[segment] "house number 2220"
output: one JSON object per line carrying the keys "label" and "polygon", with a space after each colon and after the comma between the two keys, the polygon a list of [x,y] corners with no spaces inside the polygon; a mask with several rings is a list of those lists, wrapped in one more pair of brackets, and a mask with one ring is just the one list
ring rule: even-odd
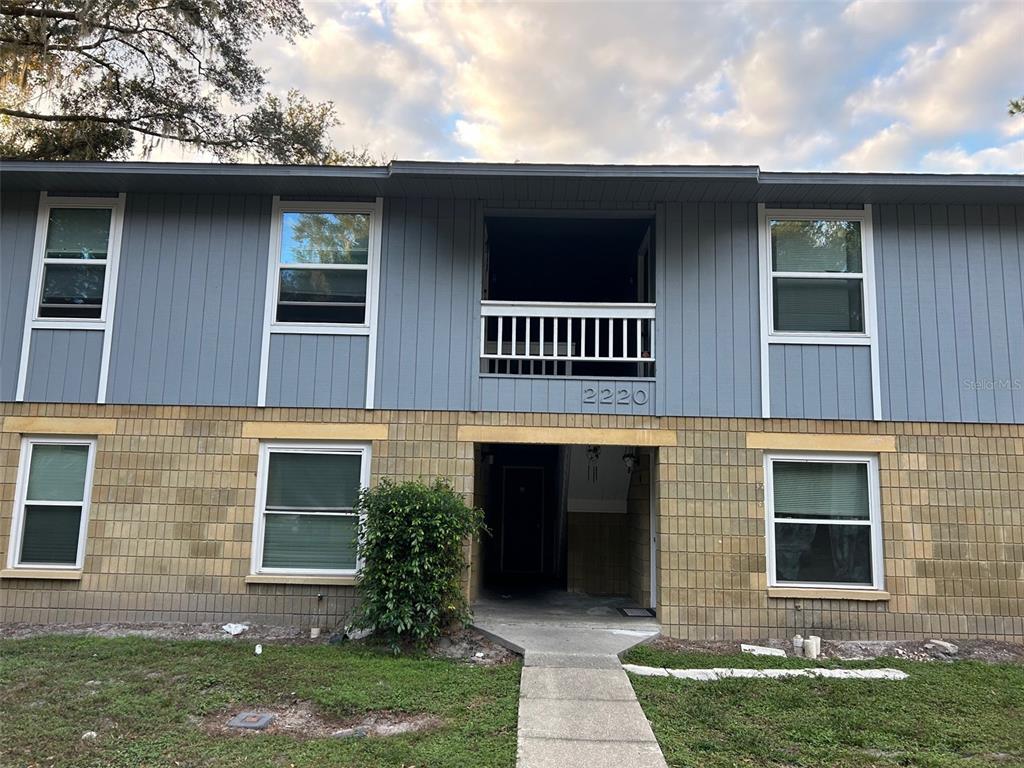
{"label": "house number 2220", "polygon": [[649,399],[648,391],[642,388],[632,389],[625,387],[584,387],[583,394],[583,404],[613,405],[645,405]]}

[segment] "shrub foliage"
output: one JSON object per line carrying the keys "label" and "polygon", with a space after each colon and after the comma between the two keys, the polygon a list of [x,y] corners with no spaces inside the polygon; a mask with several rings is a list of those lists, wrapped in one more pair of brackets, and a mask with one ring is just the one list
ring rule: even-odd
{"label": "shrub foliage", "polygon": [[378,486],[362,491],[359,500],[359,510],[363,516],[360,528],[359,552],[363,563],[360,588],[361,602],[353,623],[394,641],[423,644],[435,638],[451,623],[468,620],[468,609],[460,584],[465,563],[464,542],[483,531],[483,512],[469,507],[447,480],[437,479],[430,485],[420,482],[394,482],[385,478]]}

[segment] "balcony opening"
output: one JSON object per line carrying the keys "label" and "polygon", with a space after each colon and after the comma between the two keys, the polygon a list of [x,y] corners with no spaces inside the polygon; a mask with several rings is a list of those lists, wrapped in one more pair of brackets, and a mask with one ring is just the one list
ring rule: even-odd
{"label": "balcony opening", "polygon": [[521,376],[654,377],[654,346],[655,301],[653,258],[653,218],[648,216],[607,218],[516,216],[486,217],[481,349],[481,372]]}

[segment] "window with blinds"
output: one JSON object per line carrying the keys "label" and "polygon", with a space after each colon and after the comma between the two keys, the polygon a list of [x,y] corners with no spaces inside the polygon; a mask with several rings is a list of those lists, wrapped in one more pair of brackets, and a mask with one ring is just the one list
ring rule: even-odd
{"label": "window with blinds", "polygon": [[11,567],[52,568],[82,568],[84,544],[95,445],[93,441],[61,441],[29,438],[23,442],[18,495],[15,512],[13,536],[14,545],[11,549]]}
{"label": "window with blinds", "polygon": [[877,469],[874,457],[831,459],[790,456],[771,456],[766,458],[766,504],[768,513],[769,579],[773,586],[829,586],[873,589],[881,587],[881,553],[877,479]]}
{"label": "window with blinds", "polygon": [[261,457],[262,480],[257,522],[258,558],[254,563],[256,573],[329,574],[353,574],[358,568],[356,545],[359,521],[356,506],[359,492],[366,480],[368,465],[368,448],[358,446],[316,447],[264,445]]}
{"label": "window with blinds", "polygon": [[837,333],[865,333],[864,273],[861,222],[841,220],[815,220],[769,219],[772,308],[771,319],[773,332]]}

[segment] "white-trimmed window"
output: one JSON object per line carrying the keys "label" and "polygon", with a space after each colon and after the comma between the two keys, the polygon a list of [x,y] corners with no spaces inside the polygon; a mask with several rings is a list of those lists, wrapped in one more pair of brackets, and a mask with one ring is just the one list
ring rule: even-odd
{"label": "white-trimmed window", "polygon": [[869,234],[864,215],[844,213],[839,216],[818,212],[768,211],[766,215],[767,245],[768,331],[774,335],[809,335],[866,337],[870,334],[868,280],[869,257],[864,245]]}
{"label": "white-trimmed window", "polygon": [[34,290],[31,319],[36,326],[77,324],[86,327],[102,326],[107,318],[113,282],[116,278],[116,267],[123,214],[123,200],[119,198],[64,198],[45,196],[41,199],[34,271]]}
{"label": "white-trimmed window", "polygon": [[355,509],[359,491],[369,484],[370,447],[364,444],[265,443],[261,446],[254,532],[253,573],[260,574],[324,575],[354,575],[359,567],[356,550],[359,516]]}
{"label": "white-trimmed window", "polygon": [[9,568],[56,569],[81,569],[83,564],[96,445],[93,439],[27,437],[22,442],[8,560]]}
{"label": "white-trimmed window", "polygon": [[767,512],[767,551],[769,586],[776,587],[840,588],[883,590],[883,565],[877,457],[861,455],[766,454],[765,459],[765,504]]}
{"label": "white-trimmed window", "polygon": [[275,332],[292,330],[305,331],[311,328],[327,332],[346,328],[364,330],[369,329],[371,305],[373,301],[373,277],[379,248],[375,204],[292,203],[280,202],[276,214],[278,236],[273,257],[273,300],[271,322]]}

